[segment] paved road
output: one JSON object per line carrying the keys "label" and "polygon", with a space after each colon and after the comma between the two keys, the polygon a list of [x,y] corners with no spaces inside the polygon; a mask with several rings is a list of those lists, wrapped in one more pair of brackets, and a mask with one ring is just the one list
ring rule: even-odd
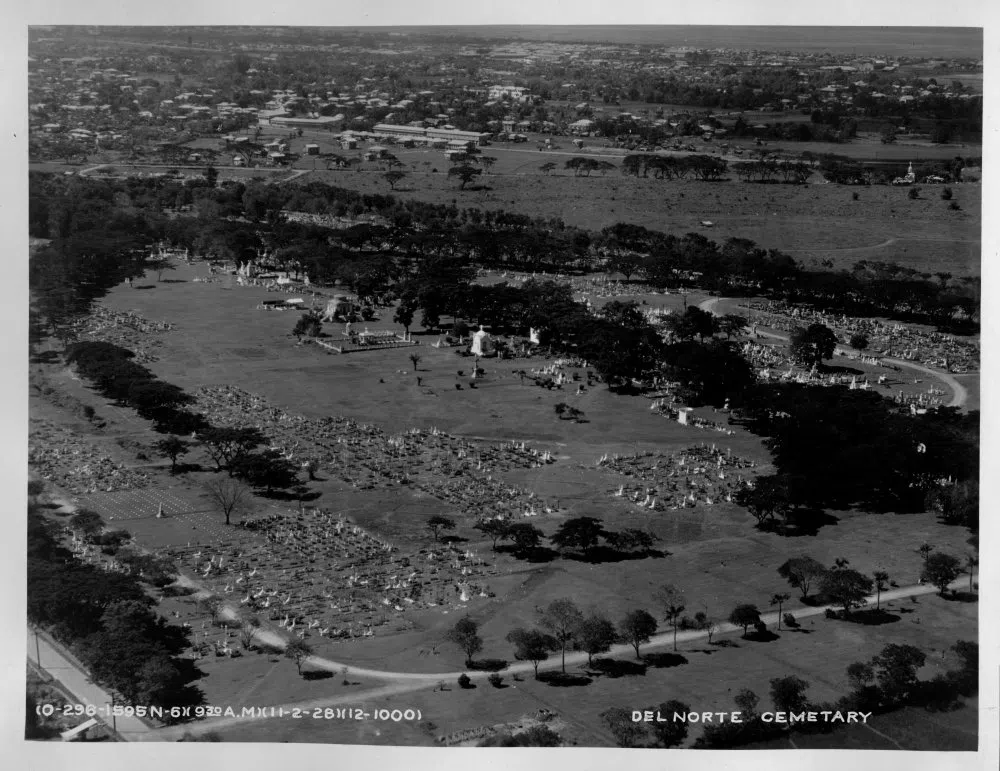
{"label": "paved road", "polygon": [[[473,680],[486,680],[490,672],[469,672],[464,670],[435,673],[397,672],[360,668],[314,655],[305,662],[312,668],[339,672],[343,667],[348,666],[350,675],[392,681],[389,685],[363,691],[338,693],[305,701],[274,705],[275,709],[282,708],[287,712],[292,709],[308,710],[319,707],[330,707],[343,705],[360,706],[385,698],[422,690],[442,682],[452,683],[464,672]],[[186,733],[198,735],[260,720],[270,720],[283,718],[234,716],[206,720],[180,726],[171,726],[137,734],[129,739],[153,741],[174,741]],[[928,585],[915,585],[881,592],[881,602],[936,593],[937,589]],[[669,631],[654,636],[641,649],[645,652],[674,646],[673,632]],[[831,605],[797,608],[791,611],[797,620],[822,615]],[[677,633],[677,645],[707,638],[707,631],[694,630]],[[529,676],[533,671],[531,662],[520,662],[509,666],[502,673],[507,676],[516,673]],[[588,658],[585,652],[568,652],[565,659],[568,667],[585,664]],[[605,655],[632,658],[635,650],[629,645],[616,645]],[[539,671],[552,671],[561,668],[561,656],[555,655],[539,665]],[[287,641],[275,633],[263,632],[258,636],[262,641],[283,647]],[[728,623],[720,623],[714,637],[741,632],[742,629]],[[778,612],[762,613],[762,620],[770,627],[777,626]],[[957,589],[966,588],[968,579],[964,577],[952,583],[951,587]],[[401,701],[392,708],[407,708],[407,704]],[[876,598],[873,594],[868,601],[873,604]]]}
{"label": "paved road", "polygon": [[[29,628],[27,632],[27,647],[28,659],[34,662],[62,684],[66,691],[73,695],[78,703],[102,709],[113,702],[111,695],[90,680],[88,673],[50,642],[43,634],[38,635],[38,653],[36,653],[35,633]],[[138,718],[122,715],[114,720],[118,731],[125,739],[150,732],[151,728]],[[97,719],[109,725],[114,721],[99,714]],[[40,654],[41,662],[37,661]]]}
{"label": "paved road", "polygon": [[[962,407],[968,399],[968,391],[957,379],[950,374],[936,370],[914,362],[892,358],[881,358],[885,362],[900,367],[911,369],[940,380],[946,384],[952,391],[952,397],[947,406],[956,407]],[[733,298],[712,298],[699,304],[700,308],[717,315],[714,307],[720,302],[726,300],[738,301]],[[789,340],[788,336],[770,332],[757,332],[762,336],[787,342]],[[845,356],[849,350],[839,346],[834,351]]]}

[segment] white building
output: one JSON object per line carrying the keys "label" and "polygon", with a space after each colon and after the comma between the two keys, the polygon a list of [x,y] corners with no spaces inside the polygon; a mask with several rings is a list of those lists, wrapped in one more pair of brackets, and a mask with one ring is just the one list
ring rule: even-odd
{"label": "white building", "polygon": [[488,94],[488,98],[491,100],[510,99],[520,101],[524,101],[530,92],[528,88],[510,85],[495,85],[489,87]]}

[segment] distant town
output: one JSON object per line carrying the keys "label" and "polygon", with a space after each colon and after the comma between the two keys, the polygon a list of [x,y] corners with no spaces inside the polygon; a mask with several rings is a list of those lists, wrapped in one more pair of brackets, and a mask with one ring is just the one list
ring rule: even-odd
{"label": "distant town", "polygon": [[[255,141],[266,127],[319,132],[345,150],[367,141],[461,149],[468,144],[534,142],[564,136],[593,139],[617,148],[660,151],[694,146],[713,153],[741,152],[746,142],[782,141],[792,153],[796,142],[848,142],[864,132],[876,132],[884,143],[926,140],[937,144],[978,140],[981,132],[982,60],[724,50],[689,50],[671,47],[454,40],[419,34],[305,31],[301,36],[237,29],[234,40],[207,46],[203,33],[162,32],[156,39],[148,29],[76,28],[71,32],[33,29],[29,63],[31,160],[159,161],[241,166],[292,167],[302,154],[321,154],[319,145],[307,143],[292,153],[285,144],[258,145]],[[214,142],[184,155],[183,148],[208,137]]]}

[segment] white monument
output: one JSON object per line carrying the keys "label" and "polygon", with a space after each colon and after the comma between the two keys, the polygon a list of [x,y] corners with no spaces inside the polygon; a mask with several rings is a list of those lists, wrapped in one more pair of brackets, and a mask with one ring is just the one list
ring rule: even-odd
{"label": "white monument", "polygon": [[481,356],[484,354],[483,345],[489,336],[484,330],[481,324],[479,329],[473,336],[470,351],[471,353],[477,356]]}
{"label": "white monument", "polygon": [[533,344],[540,344],[540,331],[533,328],[529,328],[529,341]]}

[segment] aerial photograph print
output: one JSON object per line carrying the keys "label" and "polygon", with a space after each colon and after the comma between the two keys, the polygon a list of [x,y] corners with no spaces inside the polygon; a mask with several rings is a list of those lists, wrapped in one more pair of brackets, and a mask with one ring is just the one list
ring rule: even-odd
{"label": "aerial photograph print", "polygon": [[552,748],[931,751],[981,759],[979,523],[984,63],[983,26],[825,26],[652,24],[401,24],[386,16],[355,25],[285,14],[267,23],[228,24],[34,24],[26,25],[27,461],[25,633],[11,633],[27,652],[23,738],[28,744],[198,742],[440,748]]}

